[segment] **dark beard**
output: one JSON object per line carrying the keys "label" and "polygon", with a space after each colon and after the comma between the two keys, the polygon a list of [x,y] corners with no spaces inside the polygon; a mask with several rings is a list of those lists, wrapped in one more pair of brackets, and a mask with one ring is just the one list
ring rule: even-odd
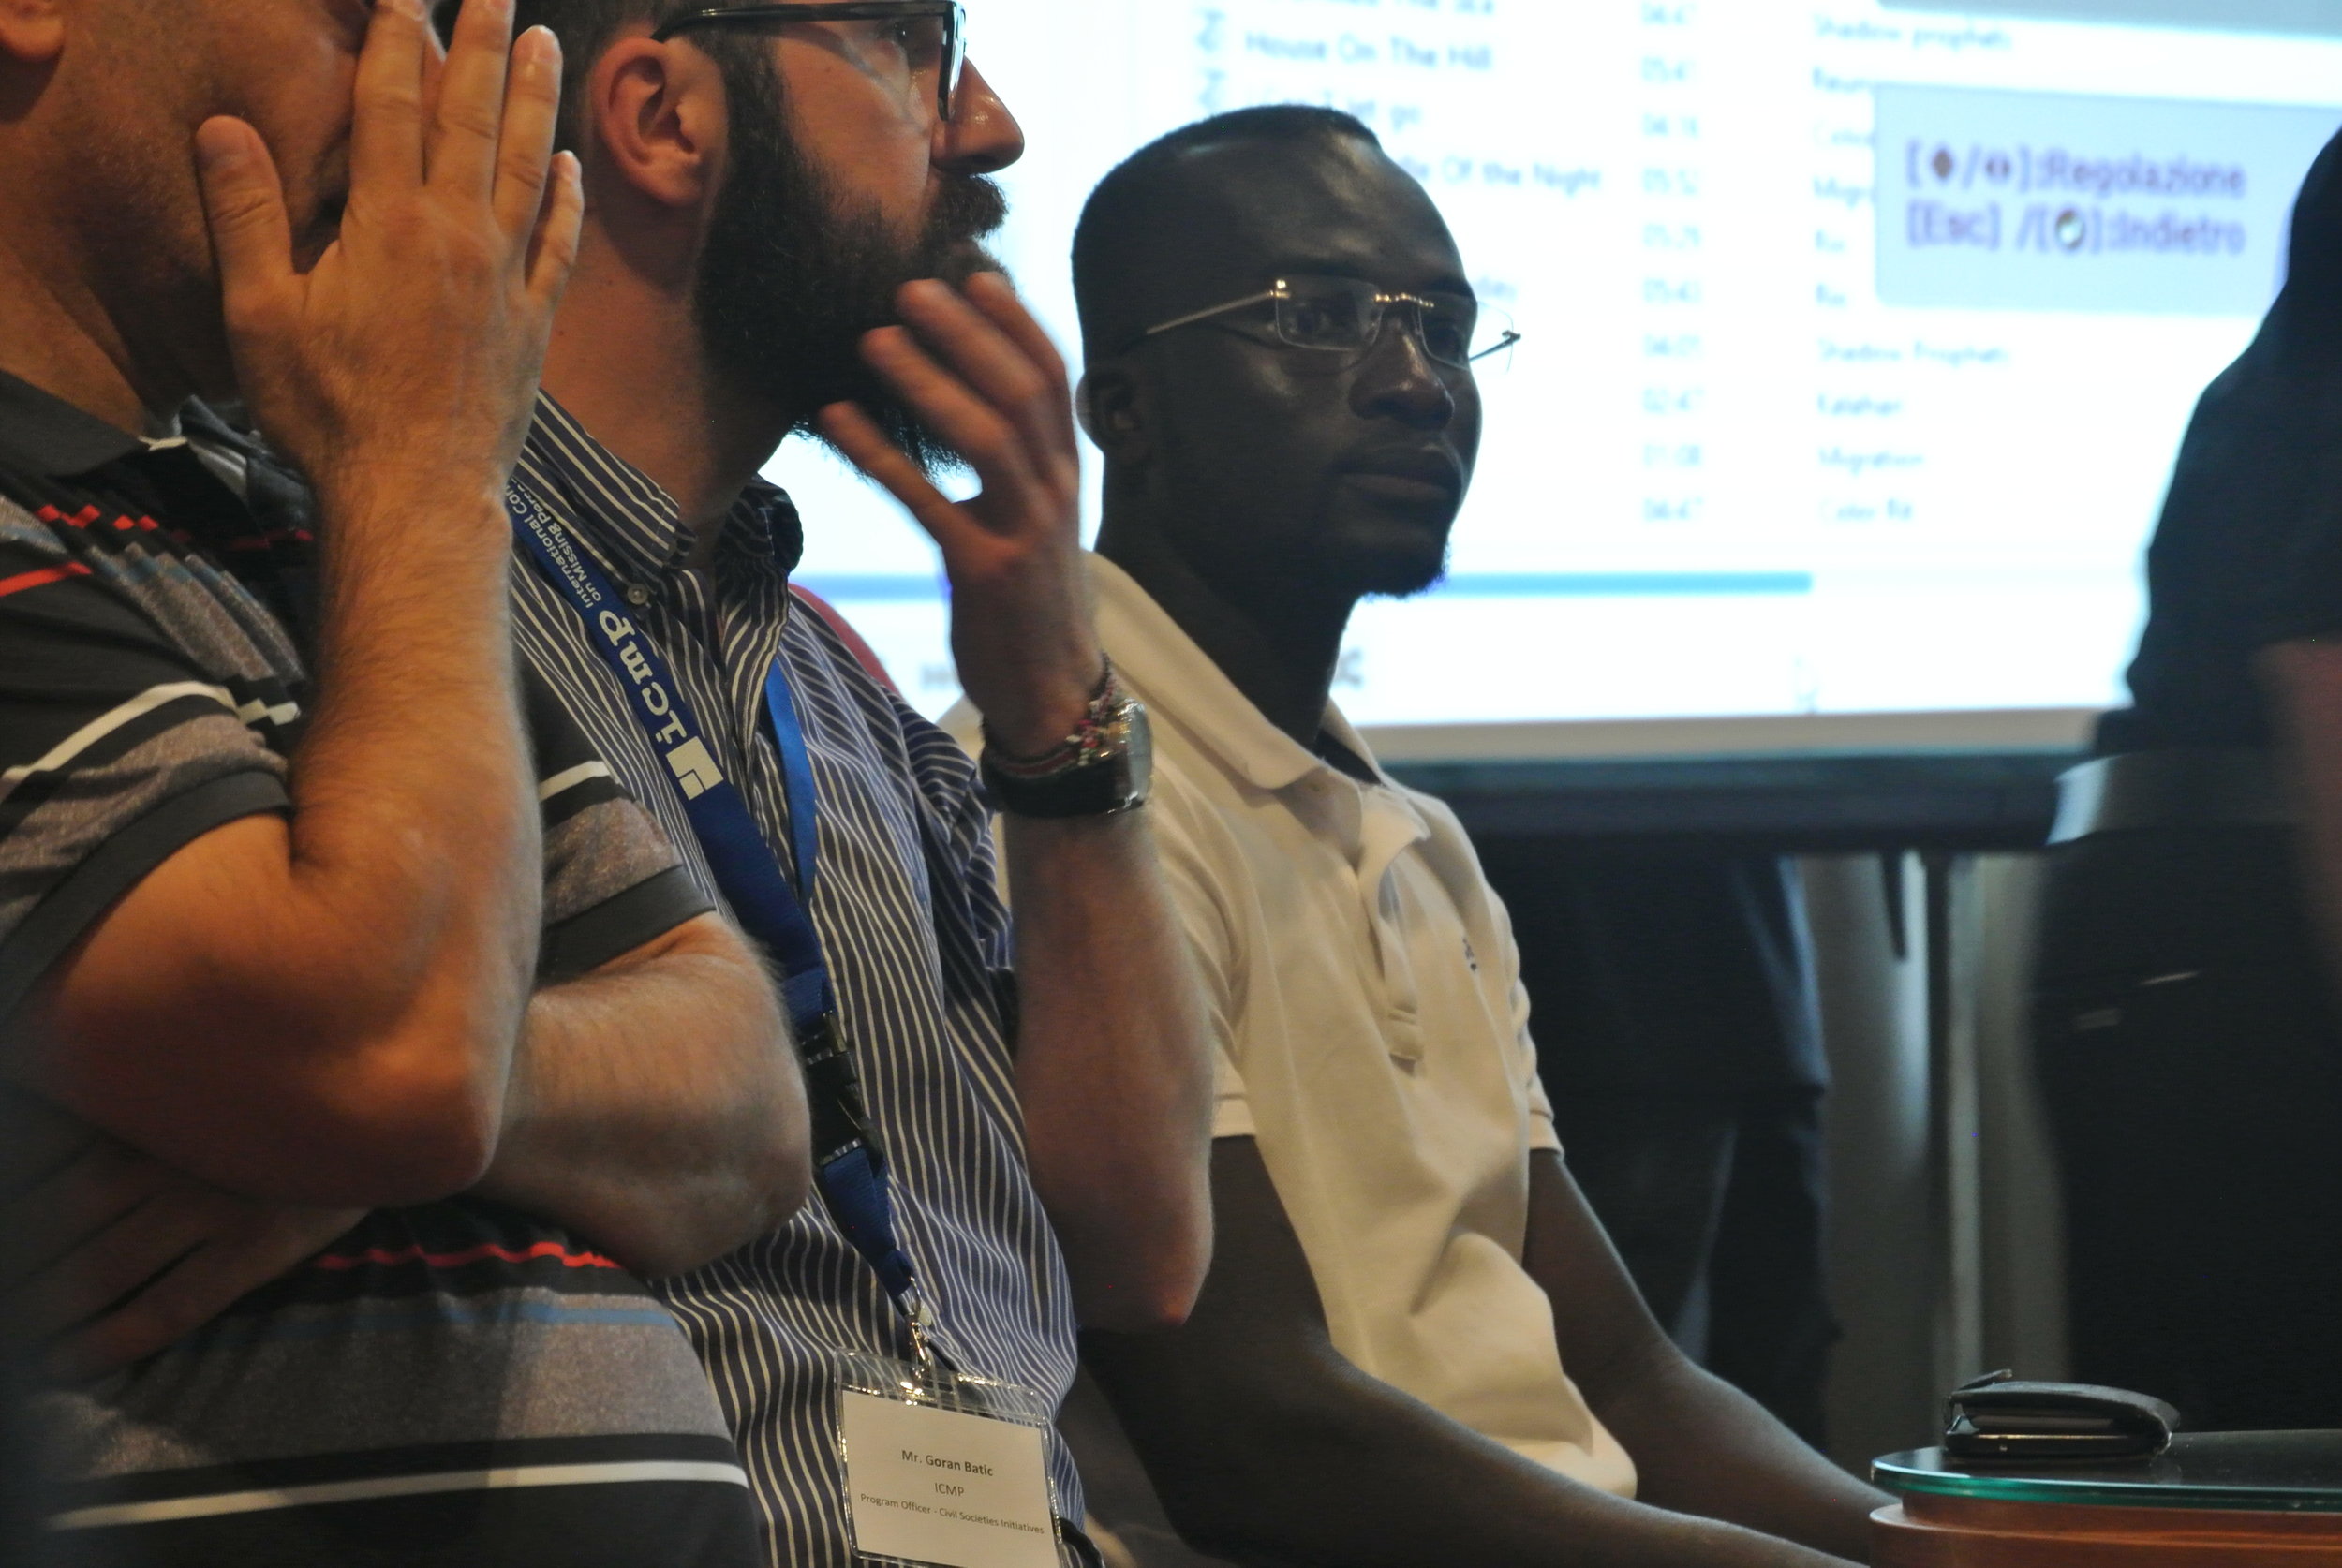
{"label": "dark beard", "polygon": [[956,285],[1000,265],[976,241],[1002,225],[1007,201],[995,183],[980,177],[944,175],[922,235],[908,246],[893,236],[876,213],[851,207],[789,138],[776,74],[768,59],[760,56],[723,64],[732,113],[732,166],[715,212],[694,292],[694,311],[711,364],[734,392],[773,404],[806,430],[820,408],[842,400],[858,404],[889,437],[930,475],[961,460],[870,372],[859,355],[864,334],[897,320],[894,297],[910,281],[936,277]]}

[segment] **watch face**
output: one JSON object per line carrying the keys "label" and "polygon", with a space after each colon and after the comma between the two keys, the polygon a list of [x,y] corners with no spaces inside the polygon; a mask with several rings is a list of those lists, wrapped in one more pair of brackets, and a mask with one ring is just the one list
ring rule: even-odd
{"label": "watch face", "polygon": [[1134,806],[1143,803],[1149,796],[1152,768],[1152,748],[1150,720],[1143,703],[1133,699],[1128,701],[1124,716],[1124,774],[1127,802]]}

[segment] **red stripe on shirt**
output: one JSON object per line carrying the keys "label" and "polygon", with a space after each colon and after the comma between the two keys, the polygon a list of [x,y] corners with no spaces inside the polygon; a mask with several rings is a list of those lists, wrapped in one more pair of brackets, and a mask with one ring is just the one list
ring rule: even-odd
{"label": "red stripe on shirt", "polygon": [[438,1268],[453,1268],[493,1259],[518,1264],[554,1257],[570,1268],[619,1268],[612,1259],[591,1252],[572,1252],[561,1242],[547,1240],[519,1250],[490,1243],[450,1253],[430,1253],[419,1245],[397,1250],[375,1249],[357,1254],[323,1254],[313,1260],[313,1267],[340,1271],[364,1266],[393,1266],[418,1262]]}
{"label": "red stripe on shirt", "polygon": [[0,599],[22,591],[59,582],[70,577],[91,575],[91,569],[80,562],[68,562],[58,566],[28,571],[0,580]]}

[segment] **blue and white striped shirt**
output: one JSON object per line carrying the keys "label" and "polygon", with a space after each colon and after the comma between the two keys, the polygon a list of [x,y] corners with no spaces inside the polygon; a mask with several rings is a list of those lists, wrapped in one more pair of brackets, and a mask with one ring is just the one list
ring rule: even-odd
{"label": "blue and white striped shirt", "polygon": [[[517,473],[606,570],[695,712],[707,742],[786,865],[791,843],[781,766],[763,702],[773,660],[784,661],[808,738],[817,787],[820,865],[812,910],[874,1121],[892,1159],[899,1235],[940,1316],[939,1340],[962,1370],[1023,1385],[1056,1406],[1075,1365],[1075,1323],[1062,1255],[1028,1175],[1014,1071],[1008,918],[995,892],[993,846],[971,765],[956,744],[863,670],[820,616],[792,610],[786,579],[802,547],[796,511],[780,490],[756,484],[732,509],[710,573],[687,569],[692,538],[667,494],[600,445],[547,395]],[[836,1404],[838,1351],[904,1356],[909,1339],[872,1271],[814,1200],[781,1229],[660,1289],[690,1335],[722,1401],[764,1514],[771,1562],[800,1568],[844,1568],[852,1561]],[[721,897],[672,782],[574,609],[516,552],[515,613],[520,645],[634,795],[657,813],[709,897]],[[1059,1512],[1077,1524],[1083,1508],[1072,1457],[1052,1431],[1049,1451]],[[1087,1548],[1067,1545],[1062,1559],[1080,1565]]]}

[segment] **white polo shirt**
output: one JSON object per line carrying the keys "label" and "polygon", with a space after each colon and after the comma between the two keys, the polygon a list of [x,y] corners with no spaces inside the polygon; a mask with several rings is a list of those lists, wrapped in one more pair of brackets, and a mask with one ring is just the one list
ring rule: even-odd
{"label": "white polo shirt", "polygon": [[[1093,555],[1101,638],[1127,685],[1149,707],[1156,744],[1153,831],[1203,977],[1218,1048],[1215,1135],[1253,1138],[1308,1258],[1335,1346],[1358,1368],[1538,1463],[1621,1497],[1634,1494],[1635,1467],[1564,1371],[1549,1299],[1522,1267],[1531,1150],[1559,1148],[1537,1072],[1509,922],[1459,822],[1444,804],[1381,777],[1368,785],[1329,764],[1274,727],[1126,573]],[[1371,766],[1370,750],[1330,704],[1326,732]]]}

